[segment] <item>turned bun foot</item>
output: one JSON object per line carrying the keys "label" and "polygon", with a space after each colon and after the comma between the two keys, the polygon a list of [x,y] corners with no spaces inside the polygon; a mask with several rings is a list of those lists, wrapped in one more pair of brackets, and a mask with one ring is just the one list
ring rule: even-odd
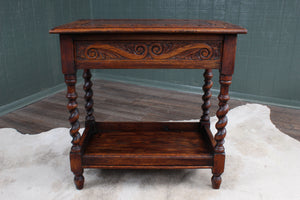
{"label": "turned bun foot", "polygon": [[82,175],[78,175],[80,176],[75,176],[74,178],[74,182],[76,186],[77,189],[79,190],[83,188],[84,184],[84,176]]}
{"label": "turned bun foot", "polygon": [[222,180],[221,176],[215,176],[213,175],[211,179],[212,184],[212,188],[215,189],[219,189],[221,184]]}

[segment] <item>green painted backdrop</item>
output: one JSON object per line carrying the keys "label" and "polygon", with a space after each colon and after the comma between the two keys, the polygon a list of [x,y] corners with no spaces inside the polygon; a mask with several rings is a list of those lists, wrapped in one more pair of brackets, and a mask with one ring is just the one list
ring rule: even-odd
{"label": "green painted backdrop", "polygon": [[[20,0],[11,0],[9,1],[0,1],[0,87],[1,94],[0,103],[0,112],[11,109],[42,97],[49,92],[54,92],[62,88],[63,78],[60,71],[60,62],[58,36],[48,34],[49,28],[81,18],[162,18],[195,19],[214,19],[223,20],[243,26],[248,29],[248,35],[240,35],[238,42],[238,48],[236,60],[236,69],[232,87],[232,96],[283,104],[293,106],[300,107],[300,40],[297,36],[300,30],[300,0],[261,0],[257,1],[245,0],[146,0],[91,0],[87,1],[79,0],[56,0],[46,1],[34,0],[30,1]],[[198,89],[202,84],[202,70],[98,70],[97,77],[116,79],[164,87],[166,85],[174,89]]]}
{"label": "green painted backdrop", "polygon": [[0,3],[0,112],[2,114],[15,109],[43,97],[49,92],[54,92],[61,88],[57,86],[63,82],[63,77],[61,74],[59,44],[58,37],[48,34],[49,29],[59,24],[64,23],[81,18],[90,18],[90,6],[88,1],[86,2],[79,0],[29,0],[8,0],[10,1],[1,0]]}

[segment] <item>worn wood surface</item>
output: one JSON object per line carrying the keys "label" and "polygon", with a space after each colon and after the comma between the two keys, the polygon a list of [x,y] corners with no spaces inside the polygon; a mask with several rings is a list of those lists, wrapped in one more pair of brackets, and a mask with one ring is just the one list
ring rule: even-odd
{"label": "worn wood surface", "polygon": [[[93,87],[94,93],[93,99],[95,103],[94,108],[96,119],[100,121],[157,121],[180,120],[199,119],[201,115],[199,108],[202,104],[201,94],[186,93],[174,91],[117,82],[102,80],[96,80]],[[66,90],[56,94],[0,117],[0,128],[14,128],[25,134],[35,134],[49,130],[58,127],[70,127],[68,120],[68,111],[65,107],[65,98]],[[271,119],[277,128],[288,135],[300,141],[300,110],[276,106],[267,105],[271,110]],[[77,90],[78,96],[77,100],[80,114],[84,114],[86,109],[84,107],[85,103],[84,97],[85,93],[82,88],[82,84],[77,84]],[[217,101],[217,97],[214,96],[210,98],[211,104],[210,112],[213,117],[218,109]],[[231,109],[249,102],[231,99],[229,103]],[[84,115],[79,119],[83,128],[84,126]],[[43,113],[47,108],[47,114]]]}
{"label": "worn wood surface", "polygon": [[213,163],[213,148],[208,142],[203,132],[201,134],[199,123],[195,122],[121,122],[102,122],[97,124],[98,133],[92,135],[84,150],[83,159],[83,167],[104,168],[107,166],[135,166],[135,168],[150,166],[158,168],[162,166],[166,167],[181,166],[204,166],[209,169]]}
{"label": "worn wood surface", "polygon": [[192,34],[151,34],[104,34],[82,35],[78,34],[74,35],[67,35],[74,40],[74,58],[76,68],[140,68],[144,69],[161,68],[191,68],[220,68],[223,46],[224,35]]}
{"label": "worn wood surface", "polygon": [[110,32],[117,33],[144,32],[149,33],[153,32],[158,33],[195,33],[230,34],[247,33],[246,29],[239,26],[221,21],[213,20],[201,20],[195,19],[191,20],[175,19],[107,19],[91,19],[93,20],[88,19],[86,20],[80,20],[76,21],[56,27],[50,30],[50,33],[64,33],[62,34],[71,33],[105,33]]}

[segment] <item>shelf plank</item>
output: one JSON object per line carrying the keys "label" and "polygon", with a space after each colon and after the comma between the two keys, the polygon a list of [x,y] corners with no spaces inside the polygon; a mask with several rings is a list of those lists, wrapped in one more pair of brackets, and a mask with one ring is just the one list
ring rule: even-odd
{"label": "shelf plank", "polygon": [[102,122],[97,124],[98,133],[91,136],[86,146],[82,157],[84,167],[111,168],[122,168],[122,166],[133,166],[133,168],[153,168],[172,168],[171,166],[179,168],[189,166],[199,166],[199,168],[209,168],[213,163],[213,150],[206,138],[201,131],[199,123],[175,122]]}

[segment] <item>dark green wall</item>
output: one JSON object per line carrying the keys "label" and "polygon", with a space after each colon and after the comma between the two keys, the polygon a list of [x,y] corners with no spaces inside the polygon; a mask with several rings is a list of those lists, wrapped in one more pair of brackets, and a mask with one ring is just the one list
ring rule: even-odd
{"label": "dark green wall", "polygon": [[[262,0],[258,1],[226,0],[205,1],[197,0],[104,0],[100,1],[96,0],[83,1],[79,0],[54,0],[48,1],[34,0],[30,1],[20,0],[11,0],[9,1],[0,1],[0,89],[1,96],[0,101],[0,112],[6,109],[8,105],[13,105],[17,101],[23,100],[22,105],[27,102],[35,98],[41,97],[47,93],[42,91],[56,91],[63,82],[63,78],[60,69],[59,44],[58,35],[48,35],[48,30],[54,26],[82,18],[159,18],[214,19],[223,20],[246,27],[250,32],[246,35],[240,35],[238,42],[238,48],[236,60],[236,69],[231,91],[233,96],[285,104],[300,107],[300,92],[299,88],[300,74],[300,40],[297,36],[300,30],[300,0]],[[198,87],[202,85],[202,70],[99,70],[99,77],[113,77],[126,80],[137,80],[150,84],[152,80],[157,80],[156,86],[162,86],[166,83],[171,83],[175,88],[181,85]]]}
{"label": "dark green wall", "polygon": [[[0,104],[2,110],[6,110],[5,105],[12,103],[12,109],[16,106],[13,102],[56,86],[64,81],[61,73],[59,47],[58,35],[48,35],[49,29],[60,24],[65,23],[81,18],[90,18],[90,8],[89,1],[73,0],[53,0],[49,1],[35,0],[28,1],[22,0],[10,0],[8,1],[0,0],[0,24],[1,26],[0,33]],[[27,98],[23,103],[32,100]]]}

